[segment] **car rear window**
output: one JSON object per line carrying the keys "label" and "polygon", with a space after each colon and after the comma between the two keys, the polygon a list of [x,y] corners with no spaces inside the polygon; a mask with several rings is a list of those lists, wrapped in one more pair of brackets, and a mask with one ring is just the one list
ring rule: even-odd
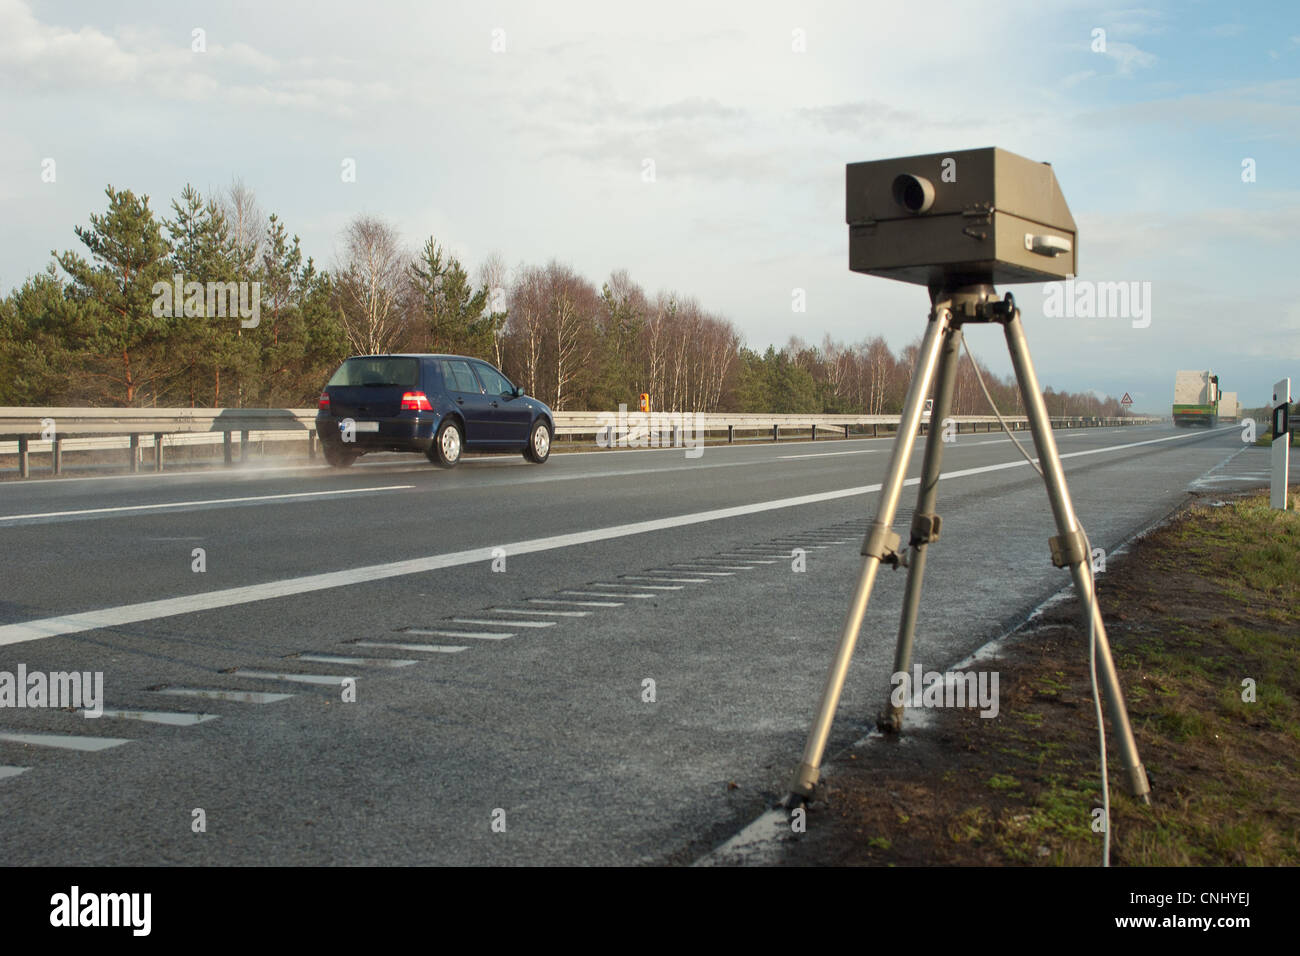
{"label": "car rear window", "polygon": [[328,382],[328,386],[399,386],[406,387],[417,386],[419,379],[419,359],[406,357],[372,357],[351,358],[345,361]]}

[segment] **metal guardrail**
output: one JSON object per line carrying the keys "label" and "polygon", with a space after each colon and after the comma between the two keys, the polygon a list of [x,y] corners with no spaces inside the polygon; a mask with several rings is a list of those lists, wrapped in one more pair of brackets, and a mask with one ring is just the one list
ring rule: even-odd
{"label": "metal guardrail", "polygon": [[[0,440],[0,454],[18,454],[20,477],[29,477],[31,453],[51,453],[53,473],[61,474],[64,451],[129,449],[128,468],[138,472],[145,447],[153,447],[153,470],[162,472],[165,447],[222,443],[225,464],[234,464],[234,433],[239,433],[239,460],[244,460],[253,441],[306,440],[308,457],[316,457],[315,409],[217,409],[0,407]],[[896,429],[900,416],[837,414],[687,413],[688,427],[700,431],[700,441],[709,434],[727,433],[727,442],[734,442],[738,433],[771,434],[771,441],[779,441],[782,433],[808,431],[815,442],[819,428],[848,438],[853,427],[877,437],[881,428]],[[577,411],[554,413],[556,435],[575,437],[605,435],[614,443],[624,443],[651,430],[669,434],[684,421],[682,413],[625,413]],[[1135,416],[1116,418],[1075,417],[1051,419],[1054,428],[1102,427],[1154,423],[1161,419]],[[998,431],[995,416],[951,416],[958,431]],[[1027,427],[1024,416],[1003,416],[1010,427],[1021,430]]]}

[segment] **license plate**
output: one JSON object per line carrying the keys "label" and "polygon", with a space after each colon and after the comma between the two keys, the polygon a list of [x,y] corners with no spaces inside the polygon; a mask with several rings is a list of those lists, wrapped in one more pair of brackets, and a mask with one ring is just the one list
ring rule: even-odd
{"label": "license plate", "polygon": [[360,432],[377,433],[379,430],[379,422],[375,421],[357,421],[355,424],[355,431]]}

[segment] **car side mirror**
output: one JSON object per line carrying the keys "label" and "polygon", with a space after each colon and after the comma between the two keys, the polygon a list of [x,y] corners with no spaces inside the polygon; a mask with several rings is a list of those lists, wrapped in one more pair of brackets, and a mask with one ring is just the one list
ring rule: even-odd
{"label": "car side mirror", "polygon": [[518,386],[514,386],[511,391],[510,397],[515,398],[521,397],[524,393],[522,389]]}

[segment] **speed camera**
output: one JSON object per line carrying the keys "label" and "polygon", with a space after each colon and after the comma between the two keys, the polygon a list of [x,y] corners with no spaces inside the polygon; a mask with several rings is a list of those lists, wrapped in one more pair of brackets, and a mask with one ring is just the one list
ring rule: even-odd
{"label": "speed camera", "polygon": [[846,171],[846,218],[850,232],[850,270],[932,287],[1062,280],[1077,273],[1077,228],[1050,166],[994,147],[847,164]]}

